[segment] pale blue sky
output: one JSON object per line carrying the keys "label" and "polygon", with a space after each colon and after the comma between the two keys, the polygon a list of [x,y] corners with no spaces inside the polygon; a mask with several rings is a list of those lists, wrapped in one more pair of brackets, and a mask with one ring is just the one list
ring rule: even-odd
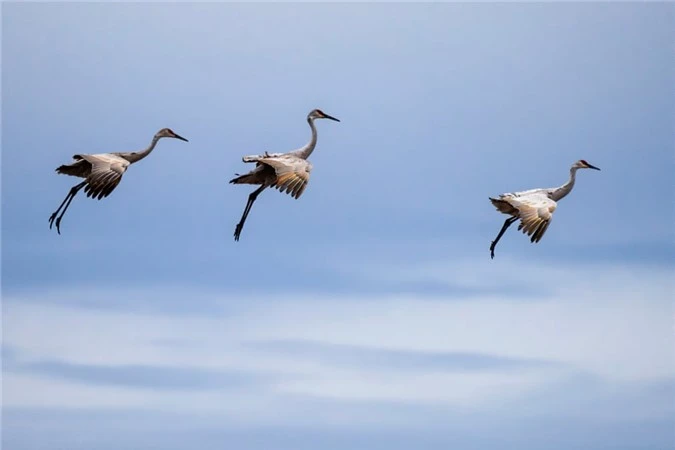
{"label": "pale blue sky", "polygon": [[[672,335],[673,255],[673,158],[675,6],[668,4],[67,4],[45,3],[2,5],[2,150],[3,449],[131,449],[144,448],[329,449],[460,448],[465,449],[648,449],[673,447],[672,418],[675,413],[675,366]],[[310,138],[305,115],[317,106],[342,122],[320,121],[311,182],[300,201],[268,190],[257,201],[238,244],[231,237],[251,188],[227,184],[234,173],[247,170],[241,155],[296,149]],[[59,237],[46,220],[77,180],[53,173],[75,153],[141,150],[161,127],[170,127],[191,141],[162,140],[151,157],[131,167],[114,193],[100,203],[78,195],[63,222]],[[563,184],[573,161],[584,158],[603,171],[580,171],[575,191],[561,202],[545,238],[535,246],[513,228],[501,241],[493,262],[487,248],[504,221],[487,199],[502,192]]]}

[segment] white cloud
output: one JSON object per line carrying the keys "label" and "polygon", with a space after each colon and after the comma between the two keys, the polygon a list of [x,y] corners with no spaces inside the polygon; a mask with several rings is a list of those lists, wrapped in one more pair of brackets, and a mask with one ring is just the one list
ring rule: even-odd
{"label": "white cloud", "polygon": [[[454,264],[442,263],[412,270],[398,269],[398,275],[417,281],[458,282],[470,287],[480,284],[525,283],[542,297],[502,298],[494,294],[452,298],[405,295],[343,296],[280,296],[249,299],[211,293],[165,290],[167,296],[177,295],[194,304],[217,297],[226,312],[207,315],[164,315],[82,308],[56,302],[73,292],[49,292],[49,302],[40,301],[41,292],[4,298],[4,340],[20,362],[52,361],[101,366],[144,365],[204,369],[241,370],[279,375],[258,389],[216,390],[208,392],[179,392],[114,386],[86,385],[80,382],[53,379],[42,373],[11,372],[5,375],[5,406],[120,407],[148,407],[170,410],[249,412],[240,417],[272,417],[284,407],[286,395],[341,401],[396,402],[489,410],[506,401],[516,401],[581,373],[618,386],[659,381],[675,376],[670,270],[619,266],[558,267],[549,270],[521,264],[489,265],[469,262]],[[301,354],[264,352],[247,343],[273,340],[305,340],[378,349],[436,352],[472,352],[501,357],[546,360],[561,364],[512,368],[493,367],[471,372],[459,372],[430,367],[401,372],[386,366],[349,364],[326,357],[319,360]],[[119,295],[108,290],[104,293],[88,292],[94,298],[108,301]],[[143,289],[133,294],[142,300]]]}

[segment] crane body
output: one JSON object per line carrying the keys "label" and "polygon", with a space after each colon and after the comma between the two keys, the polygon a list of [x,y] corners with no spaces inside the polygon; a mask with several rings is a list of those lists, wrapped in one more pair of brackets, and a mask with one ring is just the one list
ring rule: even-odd
{"label": "crane body", "polygon": [[328,119],[339,122],[339,120],[322,112],[321,110],[315,109],[308,114],[307,121],[311,129],[312,134],[309,142],[304,146],[296,150],[285,153],[265,153],[261,155],[249,155],[242,158],[243,163],[255,163],[256,167],[246,174],[238,175],[228,182],[235,184],[251,184],[260,186],[249,195],[247,203],[241,218],[235,228],[234,237],[235,241],[239,240],[244,224],[257,197],[268,187],[275,187],[282,193],[286,192],[296,199],[300,197],[306,188],[313,165],[307,159],[316,147],[317,139],[317,131],[314,123],[315,119]]}
{"label": "crane body", "polygon": [[576,179],[576,173],[578,169],[588,169],[601,170],[583,160],[579,160],[570,167],[570,179],[560,187],[544,189],[533,189],[524,191],[502,194],[497,198],[489,198],[498,211],[509,216],[505,221],[497,236],[490,246],[491,258],[494,258],[494,251],[497,244],[510,225],[520,219],[518,229],[528,236],[533,244],[540,241],[551,223],[552,216],[557,207],[557,202],[570,193],[574,186]]}
{"label": "crane body", "polygon": [[54,224],[60,235],[60,225],[64,215],[76,194],[83,188],[88,197],[100,200],[108,196],[117,187],[128,167],[148,156],[154,149],[160,138],[167,137],[188,141],[184,138],[178,135],[168,128],[164,128],[157,132],[147,148],[138,152],[119,152],[95,154],[77,154],[73,156],[74,163],[59,166],[56,170],[57,173],[86,179],[72,187],[67,195],[58,208],[49,218],[50,230]]}

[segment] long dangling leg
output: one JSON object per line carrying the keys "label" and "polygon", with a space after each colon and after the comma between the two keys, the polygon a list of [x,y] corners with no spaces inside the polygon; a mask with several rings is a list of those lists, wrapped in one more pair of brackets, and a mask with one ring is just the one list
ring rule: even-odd
{"label": "long dangling leg", "polygon": [[518,217],[508,217],[510,218],[506,219],[502,227],[495,240],[493,241],[492,242],[490,246],[491,258],[492,260],[494,257],[494,250],[497,244],[503,235],[509,227],[513,223],[518,220]]}
{"label": "long dangling leg", "polygon": [[245,222],[248,215],[254,202],[259,194],[268,186],[263,185],[257,189],[250,194],[248,198],[248,201],[240,221],[236,226],[234,236],[235,241],[238,241]]}
{"label": "long dangling leg", "polygon": [[[88,182],[84,181],[72,187],[67,195],[61,204],[55,212],[49,217],[50,229],[51,229],[55,222],[58,234],[60,234],[60,223],[62,218],[69,206],[72,200],[79,190],[83,188]],[[61,214],[57,217],[58,213],[62,210]]]}

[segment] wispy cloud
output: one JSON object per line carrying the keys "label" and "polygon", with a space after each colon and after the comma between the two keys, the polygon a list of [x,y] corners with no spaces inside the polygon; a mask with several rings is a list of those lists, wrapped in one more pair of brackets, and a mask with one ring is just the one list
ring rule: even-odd
{"label": "wispy cloud", "polygon": [[[168,304],[184,303],[185,311],[170,309],[162,314],[134,306],[112,310],[56,301],[72,291],[51,291],[47,300],[37,291],[4,297],[5,344],[11,347],[14,369],[6,374],[6,404],[14,407],[36,405],[49,396],[52,406],[143,405],[161,410],[181,406],[194,411],[221,410],[224,401],[232,408],[243,401],[252,412],[262,408],[271,412],[292,398],[311,398],[342,402],[387,402],[489,410],[506,403],[519,404],[518,399],[537,398],[536,392],[548,392],[538,404],[545,412],[554,388],[572,380],[573,385],[594,379],[600,380],[593,392],[606,398],[608,385],[629,393],[635,383],[659,383],[674,376],[670,270],[647,267],[599,264],[576,268],[564,265],[542,268],[519,261],[499,266],[479,262],[451,263],[440,261],[420,269],[414,265],[395,269],[405,280],[428,279],[472,286],[484,277],[495,287],[504,280],[531,285],[534,295],[501,297],[495,293],[461,296],[394,294],[353,295],[288,293],[250,298],[181,289],[160,292]],[[114,302],[117,296],[130,296],[140,303],[156,301],[144,295],[153,288],[117,291],[106,288],[104,292],[89,291],[92,300]],[[84,396],[73,395],[73,391],[97,384],[102,387]],[[384,265],[381,272],[371,268],[371,277],[390,272]],[[213,306],[207,314],[199,305],[203,302]],[[232,398],[231,385],[242,387]],[[575,285],[575,297],[565,285]],[[153,384],[154,376],[165,378]],[[161,386],[162,396],[153,392]]]}
{"label": "wispy cloud", "polygon": [[211,370],[207,369],[164,366],[156,366],[135,364],[129,365],[107,365],[79,364],[50,360],[20,363],[6,356],[3,359],[3,372],[15,374],[26,374],[48,379],[64,380],[72,383],[88,385],[103,385],[145,389],[150,391],[161,390],[182,391],[220,389],[239,389],[263,385],[272,380],[267,376],[259,371],[255,372],[248,372],[233,370]]}
{"label": "wispy cloud", "polygon": [[247,343],[246,347],[266,353],[295,357],[306,360],[324,361],[330,364],[345,366],[410,371],[420,371],[435,370],[463,372],[480,371],[494,369],[522,369],[534,367],[548,367],[560,365],[556,362],[537,359],[517,358],[512,358],[495,355],[463,352],[417,351],[381,349],[351,345],[323,343],[304,340],[274,340]]}

